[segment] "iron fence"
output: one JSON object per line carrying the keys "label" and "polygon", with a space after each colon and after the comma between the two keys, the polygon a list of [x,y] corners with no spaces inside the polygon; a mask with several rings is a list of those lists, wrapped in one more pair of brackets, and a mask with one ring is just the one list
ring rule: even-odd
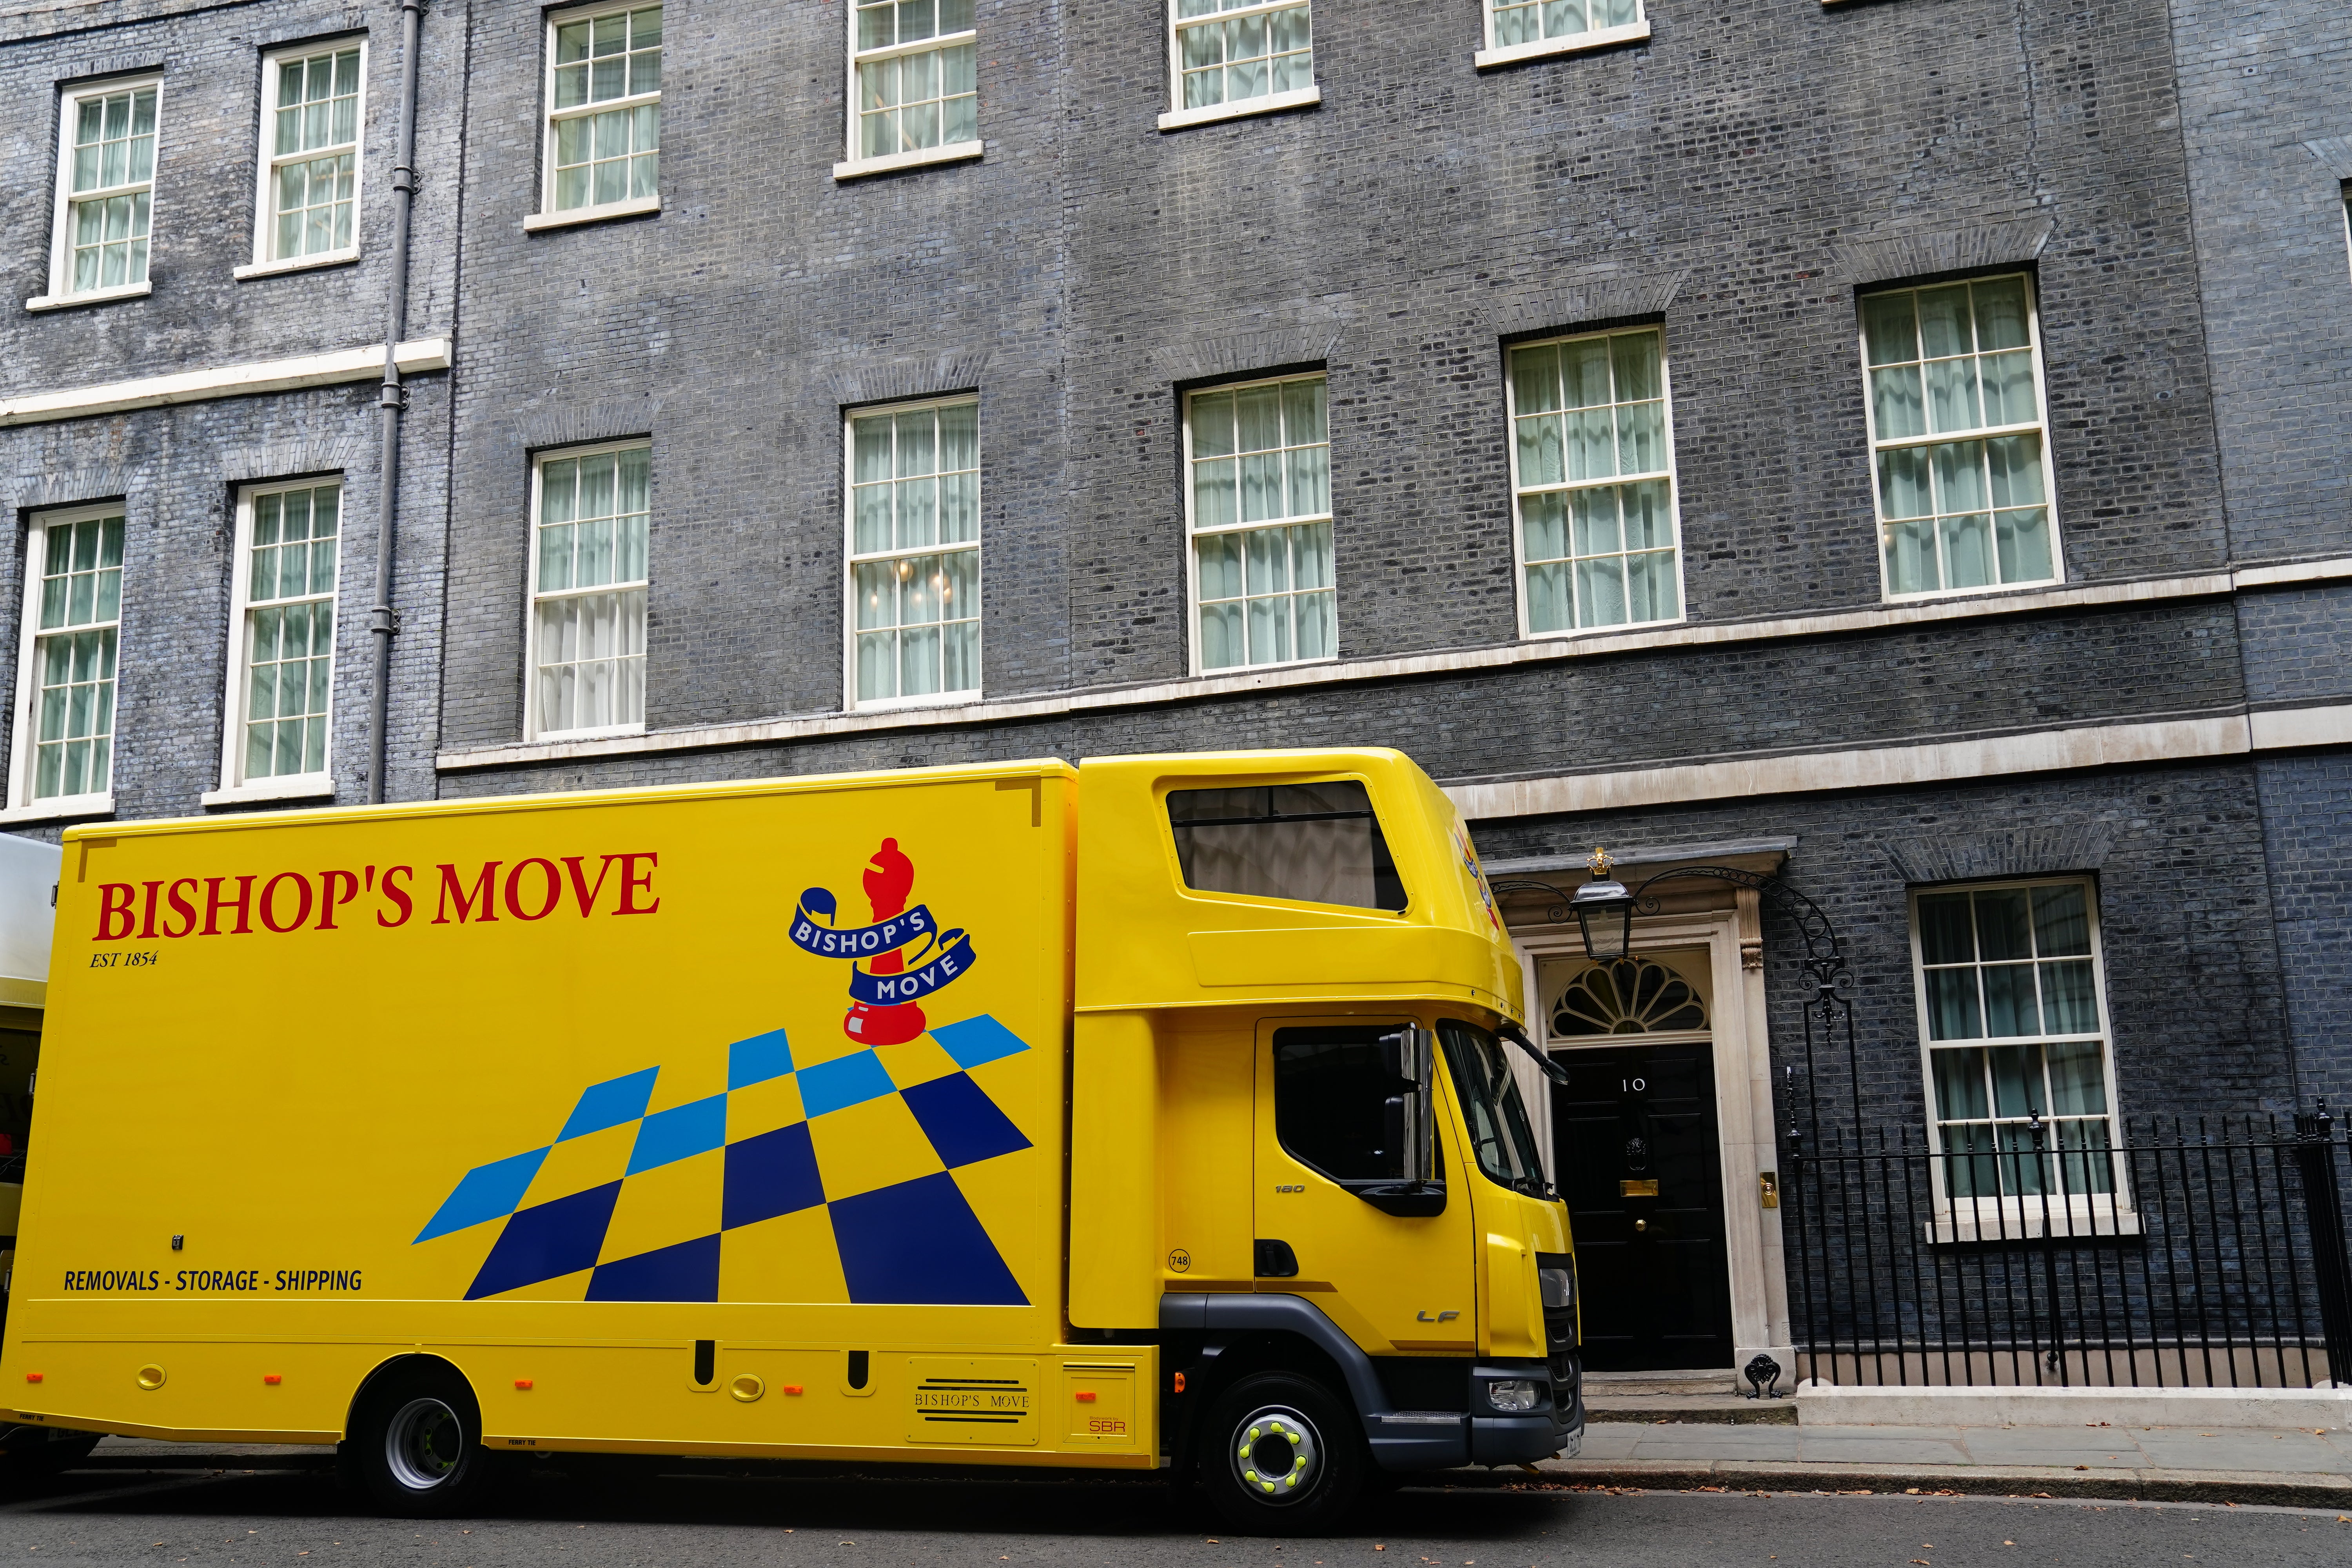
{"label": "iron fence", "polygon": [[2111,1139],[2105,1126],[2057,1134],[2040,1116],[1989,1128],[1968,1147],[1933,1150],[1910,1131],[1849,1139],[1834,1131],[1808,1141],[1793,1131],[1784,1200],[1799,1376],[1843,1384],[2218,1386],[2308,1386],[2352,1379],[2352,1279],[2344,1225],[2346,1142],[2323,1108],[2284,1126],[2275,1119],[2136,1119]]}

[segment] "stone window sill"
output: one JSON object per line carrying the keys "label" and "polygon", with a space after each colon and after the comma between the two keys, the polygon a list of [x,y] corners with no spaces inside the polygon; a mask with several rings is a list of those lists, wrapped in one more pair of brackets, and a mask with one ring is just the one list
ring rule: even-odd
{"label": "stone window sill", "polygon": [[983,155],[984,142],[977,140],[882,156],[853,159],[835,163],[832,173],[837,183],[900,170],[974,160]]}
{"label": "stone window sill", "polygon": [[657,195],[558,212],[533,214],[524,217],[523,227],[528,234],[622,219],[657,215],[662,211],[662,198]]}
{"label": "stone window sill", "polygon": [[968,706],[983,700],[983,694],[978,690],[971,690],[888,699],[854,700],[844,710],[845,713],[906,712],[928,709],[951,709]]}
{"label": "stone window sill", "polygon": [[139,283],[59,296],[44,295],[26,299],[25,308],[29,311],[46,311],[145,297],[152,292],[152,280]]}
{"label": "stone window sill", "polygon": [[1204,124],[1318,105],[1320,101],[1319,85],[1279,94],[1274,94],[1227,103],[1171,111],[1158,116],[1157,126],[1162,132]]}
{"label": "stone window sill", "polygon": [[359,260],[360,251],[354,247],[339,250],[298,258],[242,265],[233,268],[232,277],[239,281],[296,272],[320,269],[350,265]]}
{"label": "stone window sill", "polygon": [[205,806],[227,805],[279,801],[309,800],[332,801],[336,789],[331,775],[320,773],[267,779],[206,792],[200,795],[200,804]]}
{"label": "stone window sill", "polygon": [[1926,1241],[1934,1246],[2002,1241],[2011,1242],[2053,1238],[2080,1241],[2095,1238],[2137,1237],[2145,1234],[2142,1218],[2137,1210],[2103,1207],[2088,1211],[2053,1205],[2045,1216],[2031,1201],[2021,1208],[2013,1203],[1999,1213],[1988,1205],[1983,1213],[1961,1212],[1942,1215],[1923,1225]]}
{"label": "stone window sill", "polygon": [[0,824],[37,823],[83,817],[111,816],[115,808],[110,793],[48,799],[12,807],[0,812]]}
{"label": "stone window sill", "polygon": [[1482,49],[1474,52],[1474,67],[1481,71],[1528,60],[1585,52],[1649,38],[1652,33],[1647,17],[1616,27],[1549,38],[1497,48]]}

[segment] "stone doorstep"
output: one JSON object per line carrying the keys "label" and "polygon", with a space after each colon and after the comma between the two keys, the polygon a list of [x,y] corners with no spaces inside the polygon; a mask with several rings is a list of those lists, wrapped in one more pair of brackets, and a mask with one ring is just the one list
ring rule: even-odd
{"label": "stone doorstep", "polygon": [[1631,1394],[1596,1392],[1587,1384],[1586,1408],[1588,1422],[1654,1424],[1690,1423],[1744,1425],[1796,1425],[1800,1419],[1794,1398],[1758,1400],[1731,1394]]}
{"label": "stone doorstep", "polygon": [[2104,1419],[2136,1427],[2289,1428],[2345,1430],[2352,1427],[2352,1388],[2242,1388],[1889,1386],[1825,1385],[1810,1383],[1800,1386],[1794,1400],[1801,1424],[1811,1426],[2081,1426]]}
{"label": "stone doorstep", "polygon": [[1585,1372],[1581,1381],[1588,1400],[1597,1395],[1676,1395],[1706,1396],[1747,1392],[1732,1368],[1684,1371],[1653,1372]]}
{"label": "stone doorstep", "polygon": [[2070,1467],[1949,1465],[1873,1465],[1827,1461],[1644,1460],[1550,1460],[1542,1461],[1533,1470],[1507,1468],[1487,1472],[1447,1472],[1437,1484],[1554,1485],[1664,1490],[1725,1489],[1906,1495],[1946,1492],[1980,1496],[2074,1498],[2128,1500],[2259,1503],[2335,1509],[2352,1508],[2352,1475],[2137,1468],[2076,1471]]}

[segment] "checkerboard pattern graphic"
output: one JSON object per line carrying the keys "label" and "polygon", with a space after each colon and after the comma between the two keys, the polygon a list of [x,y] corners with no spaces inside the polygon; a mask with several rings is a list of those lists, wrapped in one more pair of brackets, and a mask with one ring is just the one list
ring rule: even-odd
{"label": "checkerboard pattern graphic", "polygon": [[[726,1090],[649,1112],[661,1068],[649,1068],[584,1089],[552,1143],[468,1170],[415,1238],[416,1245],[498,1220],[503,1226],[466,1296],[482,1300],[584,1274],[584,1300],[717,1301],[730,1233],[813,1209],[824,1209],[851,1303],[1028,1305],[1027,1299],[956,1180],[954,1172],[1032,1147],[1030,1142],[971,1077],[970,1069],[1027,1051],[1028,1045],[988,1014],[936,1027],[908,1046],[872,1048],[799,1068],[781,1029],[729,1046]],[[708,1154],[719,1179],[656,1214],[687,1238],[614,1257],[614,1218],[633,1181],[654,1182]],[[634,1125],[624,1159],[621,1137],[582,1142]],[[829,1138],[827,1118],[850,1131]]]}

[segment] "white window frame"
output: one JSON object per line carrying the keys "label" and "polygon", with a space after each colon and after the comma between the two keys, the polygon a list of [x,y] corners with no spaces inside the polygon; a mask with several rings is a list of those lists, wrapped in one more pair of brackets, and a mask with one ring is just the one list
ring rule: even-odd
{"label": "white window frame", "polygon": [[[237,492],[232,557],[231,600],[226,647],[227,687],[225,694],[220,787],[201,796],[204,805],[331,795],[338,656],[343,631],[341,581],[346,556],[349,487],[343,475],[332,474],[245,485]],[[327,601],[333,608],[333,632],[330,642],[327,749],[321,767],[315,772],[248,780],[244,771],[245,732],[250,689],[249,668],[251,643],[247,622],[251,607],[251,558],[256,501],[264,495],[313,490],[332,484],[339,489],[335,583],[330,593],[301,595],[302,599]],[[265,601],[268,604],[293,603],[296,599]]]}
{"label": "white window frame", "polygon": [[[339,265],[357,259],[361,253],[362,216],[363,212],[369,57],[368,36],[360,33],[275,49],[263,53],[257,169],[255,227],[251,262],[234,268],[234,276],[242,279]],[[274,152],[278,68],[289,60],[340,52],[355,45],[360,52],[355,135],[351,146],[353,160],[352,241],[350,246],[301,257],[280,259],[271,255],[277,219],[273,195],[274,175],[280,159]],[[314,152],[285,155],[283,162],[302,161],[319,155]]]}
{"label": "white window frame", "polygon": [[[978,28],[974,27],[910,42],[861,50],[857,45],[858,0],[845,0],[845,133],[844,159],[834,166],[833,176],[838,182],[901,169],[966,161],[982,157],[985,151],[983,138],[870,157],[860,154],[859,66],[866,63],[965,45],[976,46]],[[975,84],[979,66],[975,57]]]}
{"label": "white window frame", "polygon": [[[2108,1002],[2098,880],[2091,876],[2061,874],[1913,887],[1907,891],[1906,910],[1928,1147],[1933,1155],[1932,1193],[1935,1218],[1927,1224],[1927,1240],[1944,1242],[2040,1236],[2045,1220],[2051,1234],[2081,1236],[2138,1235],[2142,1223],[2131,1202],[2129,1161],[2124,1148],[2125,1117],[2117,1094],[2113,1024]],[[2098,1033],[2116,1190],[2108,1194],[2056,1194],[1954,1198],[1946,1188],[1950,1163],[1971,1157],[1958,1153],[1946,1160],[1935,1068],[1935,1051],[2021,1043],[2082,1041],[2084,1035],[2002,1037],[1938,1044],[1933,1040],[1919,905],[1922,897],[2067,886],[2084,889]],[[2050,1147],[2042,1157],[2055,1162],[2066,1158],[2063,1152]],[[1995,1115],[1990,1120],[1995,1126],[2019,1120]]]}
{"label": "white window frame", "polygon": [[[1307,88],[1187,109],[1183,102],[1183,72],[1178,0],[1164,0],[1166,23],[1165,43],[1170,83],[1169,110],[1158,116],[1157,128],[1162,132],[1181,130],[1191,126],[1256,115],[1280,112],[1320,103],[1319,57],[1312,43],[1315,24],[1311,0],[1304,7],[1309,12],[1310,47],[1315,79]],[[1297,0],[1262,0],[1216,14],[1213,19],[1219,21],[1294,8]],[[1181,23],[1205,24],[1212,16],[1181,18]]]}
{"label": "white window frame", "polygon": [[[529,232],[661,212],[661,193],[560,210],[555,205],[558,110],[556,105],[557,36],[562,25],[646,8],[647,0],[622,0],[546,11],[543,19],[539,138],[541,177],[536,213],[525,216],[524,228]],[[663,90],[656,90],[580,106],[561,112],[564,119],[662,102]],[[664,7],[661,75],[666,87],[670,67],[669,16]]]}
{"label": "white window frame", "polygon": [[[865,405],[843,411],[844,453],[844,710],[864,712],[961,706],[982,700],[984,689],[985,608],[985,529],[980,521],[984,501],[975,501],[975,527],[981,530],[971,543],[941,544],[859,552],[856,545],[855,427],[856,420],[969,405],[978,411],[978,395],[965,394],[898,403]],[[982,684],[971,689],[867,700],[857,696],[856,564],[924,552],[941,552],[969,551],[975,559],[975,580],[983,613],[978,617],[981,647],[975,664],[982,672]],[[975,456],[984,437],[976,423]]]}
{"label": "white window frame", "polygon": [[9,795],[0,821],[40,820],[110,814],[114,808],[111,786],[119,762],[114,743],[121,736],[122,649],[121,599],[114,622],[117,639],[114,712],[110,735],[109,789],[34,801],[37,742],[33,711],[38,688],[36,652],[39,638],[39,611],[47,530],[110,517],[124,519],[124,576],[129,575],[130,535],[127,509],[118,502],[55,509],[34,514],[27,528],[17,662],[17,685],[11,731]]}
{"label": "white window frame", "polygon": [[[2037,279],[2029,269],[2006,269],[1970,274],[1933,283],[1871,287],[1857,290],[1854,302],[1856,340],[1865,416],[1868,474],[1873,505],[1873,540],[1880,573],[1883,603],[1904,604],[1985,596],[2063,586],[2067,581],[2042,353]],[[1947,587],[1914,592],[1895,592],[1887,571],[1886,519],[1879,473],[1881,450],[1979,440],[2030,433],[2040,437],[2052,563],[2051,577],[1956,588]],[[1883,447],[1875,426],[1875,406],[1864,302],[1874,295],[1998,281],[2011,277],[2023,282],[2037,418],[2031,422],[1889,439]]]}
{"label": "white window frame", "polygon": [[[26,301],[26,310],[38,310],[151,295],[154,237],[157,233],[163,145],[163,77],[160,72],[148,72],[76,86],[59,93],[50,257],[47,292]],[[156,92],[156,141],[154,162],[146,184],[150,196],[149,239],[149,277],[138,282],[75,292],[70,289],[71,248],[69,225],[74,125],[79,105],[86,100],[149,89]]]}
{"label": "white window frame", "polygon": [[1637,16],[1633,23],[1505,46],[1496,42],[1496,0],[1479,0],[1483,12],[1483,47],[1473,52],[1474,68],[1484,70],[1539,58],[1585,52],[1648,38],[1652,35],[1645,0],[1634,0]]}
{"label": "white window frame", "polygon": [[[1604,636],[1683,624],[1688,619],[1685,561],[1680,527],[1680,487],[1676,449],[1670,355],[1665,346],[1663,324],[1574,332],[1507,343],[1504,353],[1505,432],[1511,490],[1509,500],[1519,639],[1544,641]],[[1520,516],[1521,485],[1515,379],[1511,357],[1519,351],[1593,339],[1633,335],[1643,331],[1658,336],[1663,427],[1675,577],[1677,613],[1669,618],[1538,631],[1530,626],[1524,526]],[[1561,489],[1597,489],[1629,482],[1614,475],[1610,479],[1564,485]],[[1656,475],[1634,475],[1636,480]]]}
{"label": "white window frame", "polygon": [[650,440],[641,437],[546,449],[532,454],[530,465],[526,575],[523,611],[524,738],[527,742],[555,742],[642,734],[647,727],[643,720],[618,724],[560,731],[542,729],[539,709],[538,610],[542,595],[537,585],[539,575],[543,471],[547,463],[631,450],[648,452],[648,556],[646,579],[595,585],[588,589],[551,590],[547,597],[569,596],[583,593],[636,589],[646,594],[648,621],[650,616]]}
{"label": "white window frame", "polygon": [[[1328,372],[1321,370],[1200,385],[1182,394],[1181,404],[1181,454],[1185,523],[1186,609],[1190,674],[1196,679],[1245,678],[1264,671],[1339,663],[1338,563],[1335,472],[1328,455],[1333,445]],[[1202,664],[1202,596],[1198,568],[1198,541],[1205,534],[1196,527],[1194,483],[1192,405],[1194,397],[1237,392],[1262,385],[1277,385],[1307,379],[1322,381],[1325,389],[1327,510],[1320,514],[1307,514],[1217,526],[1205,531],[1206,534],[1237,533],[1322,521],[1332,530],[1332,653],[1266,663],[1244,663],[1211,668]]]}

